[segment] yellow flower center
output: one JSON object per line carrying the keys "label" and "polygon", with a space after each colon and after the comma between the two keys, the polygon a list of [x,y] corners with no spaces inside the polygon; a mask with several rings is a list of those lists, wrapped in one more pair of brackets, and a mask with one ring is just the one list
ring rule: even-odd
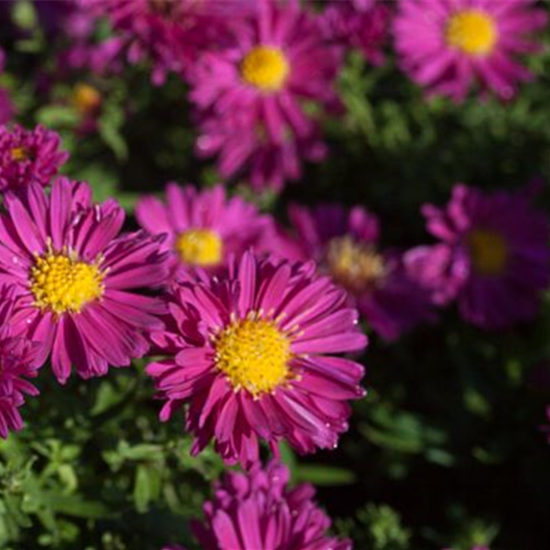
{"label": "yellow flower center", "polygon": [[276,47],[266,46],[257,46],[250,51],[244,58],[241,65],[241,74],[244,81],[264,92],[275,92],[280,90],[284,85],[287,79],[290,69],[287,59],[282,51]]}
{"label": "yellow flower center", "polygon": [[29,157],[28,152],[24,147],[16,147],[12,149],[11,150],[11,159],[14,161],[19,162],[23,161],[28,160]]}
{"label": "yellow flower center", "polygon": [[462,51],[467,54],[475,56],[482,56],[491,53],[497,41],[497,29],[496,24],[492,17],[480,10],[471,9],[460,11],[450,17],[446,28],[445,35],[447,44]]}
{"label": "yellow flower center", "polygon": [[180,234],[176,241],[176,249],[182,261],[187,264],[204,267],[216,266],[221,262],[223,254],[223,244],[219,235],[214,231],[207,229],[190,229]]}
{"label": "yellow flower center", "polygon": [[83,114],[87,114],[98,108],[101,103],[102,99],[100,92],[92,86],[84,83],[80,83],[75,88],[73,94],[73,104],[78,111]]}
{"label": "yellow flower center", "polygon": [[79,313],[85,305],[100,298],[104,292],[103,280],[105,273],[101,271],[99,265],[101,259],[94,264],[90,264],[78,260],[74,254],[58,254],[49,252],[44,255],[36,257],[35,265],[31,268],[30,277],[30,288],[35,298],[35,305],[44,310],[48,309],[59,315],[66,312]]}
{"label": "yellow flower center", "polygon": [[336,281],[353,292],[359,292],[375,284],[383,277],[385,270],[383,258],[368,244],[355,242],[350,235],[333,239],[329,244],[326,260],[329,271]]}
{"label": "yellow flower center", "polygon": [[291,358],[290,343],[289,337],[279,330],[273,321],[256,318],[256,315],[250,315],[245,319],[238,320],[233,322],[215,337],[216,363],[217,368],[227,376],[235,390],[244,389],[256,396],[266,392],[271,392],[290,378],[289,362]]}
{"label": "yellow flower center", "polygon": [[467,240],[472,262],[474,269],[478,274],[485,275],[497,275],[502,274],[507,264],[509,253],[507,244],[503,236],[493,230],[475,229],[468,235]]}

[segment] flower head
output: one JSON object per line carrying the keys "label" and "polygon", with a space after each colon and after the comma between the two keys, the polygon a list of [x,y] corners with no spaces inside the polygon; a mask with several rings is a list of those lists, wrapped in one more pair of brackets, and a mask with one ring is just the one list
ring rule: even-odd
{"label": "flower head", "polygon": [[151,235],[167,234],[163,246],[170,254],[173,270],[176,274],[187,271],[189,267],[200,267],[217,271],[225,265],[229,256],[233,254],[240,255],[251,246],[261,248],[272,228],[272,222],[269,216],[261,215],[253,204],[248,203],[239,197],[227,198],[223,187],[219,185],[209,190],[199,191],[191,185],[183,187],[171,182],[166,188],[166,201],[164,202],[152,196],[142,198],[136,208],[136,217],[140,225]]}
{"label": "flower head", "polygon": [[378,219],[359,206],[348,210],[337,204],[328,204],[309,209],[304,207],[292,206],[289,211],[289,216],[304,251],[304,258],[313,257],[324,271],[332,276],[334,280],[348,291],[352,302],[360,311],[369,325],[384,339],[393,340],[420,322],[432,320],[433,314],[428,293],[407,275],[402,263],[401,254],[395,251],[381,251],[378,246]]}
{"label": "flower head", "polygon": [[61,142],[59,137],[56,133],[38,125],[34,130],[26,130],[18,125],[12,127],[0,126],[0,191],[20,189],[34,182],[44,186],[49,185],[61,166],[68,158],[68,153],[60,149]]}
{"label": "flower head", "polygon": [[378,0],[332,0],[326,4],[322,17],[323,26],[328,40],[334,41],[347,47],[357,48],[369,62],[379,66],[384,60],[382,49],[387,41],[390,24],[391,10],[388,4]]}
{"label": "flower head", "polygon": [[333,84],[340,65],[340,50],[324,41],[319,21],[295,1],[261,0],[256,13],[232,27],[230,39],[212,50],[205,52],[190,77],[192,85],[191,99],[195,106],[200,123],[200,134],[197,144],[198,152],[206,157],[218,153],[220,170],[225,178],[240,175],[251,175],[253,184],[258,187],[268,185],[280,187],[285,180],[300,177],[301,158],[318,159],[324,155],[324,148],[320,139],[317,120],[304,109],[304,102],[315,102],[318,107],[327,110],[339,105]]}
{"label": "flower head", "polygon": [[414,81],[435,93],[447,95],[457,101],[463,100],[474,82],[505,100],[515,95],[516,83],[532,79],[531,73],[516,61],[518,56],[541,51],[541,45],[531,39],[532,33],[544,27],[548,18],[546,12],[535,7],[535,0],[508,0],[504,1],[480,0],[461,0],[454,2],[443,0],[400,0],[394,23],[396,47],[403,68]]}
{"label": "flower head", "polygon": [[197,454],[214,438],[217,450],[227,463],[239,462],[248,465],[258,459],[258,439],[266,440],[274,449],[279,440],[285,439],[301,453],[312,452],[317,448],[334,448],[339,435],[346,430],[350,409],[346,401],[363,396],[359,383],[364,369],[352,360],[332,356],[337,353],[361,350],[366,344],[366,337],[357,330],[357,312],[347,307],[345,293],[333,285],[327,277],[316,277],[312,264],[292,264],[285,261],[260,260],[247,251],[239,261],[231,260],[226,276],[210,278],[203,275],[196,281],[175,286],[169,300],[170,318],[166,320],[168,330],[152,335],[153,341],[169,358],[149,364],[147,372],[155,379],[160,398],[166,401],[160,416],[165,421],[184,403],[188,403],[187,428],[196,436],[192,453]]}
{"label": "flower head", "polygon": [[140,232],[119,235],[124,219],[124,213],[116,201],[110,200],[102,204],[92,204],[90,187],[61,178],[54,182],[49,196],[37,182],[32,182],[18,194],[8,193],[4,198],[5,211],[0,216],[0,283],[14,286],[17,296],[12,322],[14,334],[42,344],[38,360],[41,365],[50,354],[55,375],[62,384],[68,379],[73,365],[83,378],[105,374],[110,366],[128,366],[132,358],[143,356],[148,349],[147,331],[163,326],[156,316],[159,311],[159,301],[139,294],[135,290],[162,285],[166,276],[165,254],[158,250],[162,237],[149,237]]}
{"label": "flower head", "polygon": [[409,273],[430,290],[436,303],[445,304],[456,298],[462,316],[468,321],[480,327],[491,329],[503,328],[533,318],[539,307],[541,293],[550,283],[550,228],[547,216],[531,205],[531,196],[526,192],[498,192],[490,194],[459,184],[454,187],[451,200],[445,209],[426,204],[423,209],[429,232],[440,240],[439,244],[420,247],[409,252],[406,261]]}
{"label": "flower head", "polygon": [[36,358],[39,345],[22,338],[12,337],[11,320],[13,312],[13,289],[8,290],[4,287],[0,291],[0,436],[5,439],[10,431],[16,431],[22,429],[23,423],[19,410],[25,404],[25,395],[38,396],[38,391],[26,378],[34,378],[37,374]]}
{"label": "flower head", "polygon": [[286,467],[275,462],[270,462],[264,470],[258,463],[246,474],[235,472],[228,472],[222,482],[217,484],[213,500],[204,505],[205,523],[194,522],[193,530],[201,546],[210,550],[230,549],[235,550],[302,550],[306,549],[325,550],[352,550],[351,540],[340,540],[328,534],[331,522],[327,515],[315,504],[315,489],[310,484],[301,484],[292,489],[288,487],[289,473]]}

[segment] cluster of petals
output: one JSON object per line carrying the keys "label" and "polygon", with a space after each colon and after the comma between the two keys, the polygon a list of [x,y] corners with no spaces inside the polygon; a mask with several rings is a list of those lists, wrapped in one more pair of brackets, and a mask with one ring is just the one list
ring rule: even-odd
{"label": "cluster of petals", "polygon": [[159,398],[165,402],[159,417],[164,421],[183,405],[187,403],[186,427],[195,437],[192,454],[198,454],[211,440],[215,440],[215,448],[227,464],[239,462],[246,467],[258,460],[260,439],[266,441],[276,453],[279,440],[284,439],[300,453],[308,453],[320,448],[335,448],[339,434],[346,431],[350,407],[347,401],[365,395],[359,385],[364,368],[354,361],[333,354],[361,351],[368,342],[357,326],[358,313],[346,305],[346,293],[331,283],[330,278],[316,275],[314,264],[292,263],[270,257],[259,259],[251,252],[246,252],[240,259],[230,261],[226,276],[211,278],[199,272],[196,280],[174,285],[168,298],[169,317],[165,320],[166,329],[151,336],[157,352],[168,357],[148,364],[147,372],[155,380]]}
{"label": "cluster of petals", "polygon": [[388,40],[392,12],[390,3],[379,0],[330,0],[327,4],[322,16],[322,22],[328,39],[349,48],[357,48],[369,62],[375,65],[380,65],[384,60],[383,48]]}
{"label": "cluster of petals", "polygon": [[320,136],[318,120],[304,109],[304,102],[315,102],[319,110],[326,111],[340,108],[334,85],[341,61],[341,49],[325,40],[319,18],[301,7],[297,0],[260,0],[253,14],[235,23],[230,30],[228,40],[207,51],[203,52],[190,77],[191,86],[190,99],[195,108],[200,134],[197,141],[197,153],[202,156],[218,155],[218,167],[223,177],[247,176],[254,187],[272,186],[278,188],[288,179],[296,179],[301,175],[301,159],[321,160],[326,152]]}
{"label": "cluster of petals", "polygon": [[191,267],[202,267],[214,273],[225,266],[229,257],[233,255],[239,256],[250,247],[261,250],[268,246],[269,237],[273,230],[273,223],[270,216],[260,214],[256,206],[237,196],[230,198],[226,196],[225,188],[220,185],[202,191],[191,185],[181,186],[175,183],[169,183],[166,188],[164,201],[154,196],[143,197],[136,206],[135,215],[139,224],[148,234],[155,236],[164,234],[166,237],[162,244],[163,249],[169,254],[172,274],[177,278],[185,277]]}
{"label": "cluster of petals", "polygon": [[521,321],[531,320],[539,310],[541,295],[550,283],[550,224],[546,214],[532,205],[535,188],[531,186],[516,192],[500,191],[489,193],[460,184],[454,187],[450,203],[443,208],[425,204],[423,211],[429,232],[441,242],[437,244],[421,246],[408,252],[406,262],[409,273],[432,294],[435,304],[443,305],[455,300],[464,319],[473,324],[486,329],[503,329]]}
{"label": "cluster of petals", "polygon": [[533,76],[518,60],[519,56],[541,52],[542,44],[533,39],[533,34],[547,24],[548,18],[546,11],[538,8],[535,0],[399,0],[393,24],[395,47],[401,66],[413,81],[435,93],[449,96],[458,102],[464,100],[473,85],[477,84],[482,91],[489,91],[504,99],[509,99],[515,94],[518,83],[531,80]]}
{"label": "cluster of petals", "polygon": [[5,439],[11,431],[16,431],[22,429],[23,423],[19,410],[24,404],[26,395],[34,396],[38,395],[38,391],[27,379],[36,377],[38,368],[36,359],[39,351],[39,344],[13,335],[11,320],[13,312],[13,290],[3,286],[0,290],[0,436]]}
{"label": "cluster of petals", "polygon": [[433,321],[434,315],[429,293],[409,276],[402,260],[403,254],[395,250],[379,251],[379,225],[377,217],[359,206],[349,209],[337,204],[322,204],[311,208],[293,205],[289,209],[289,216],[297,242],[301,248],[302,259],[313,258],[325,272],[331,275],[335,281],[348,291],[351,303],[358,308],[366,321],[378,335],[387,340],[394,340],[421,322]]}
{"label": "cluster of petals", "polygon": [[9,192],[4,195],[3,210],[0,214],[0,284],[11,288],[16,295],[11,324],[14,336],[41,343],[37,359],[41,366],[50,355],[54,374],[61,383],[65,382],[74,366],[81,377],[105,375],[109,366],[128,366],[132,358],[142,357],[149,349],[147,332],[162,326],[157,316],[162,306],[157,299],[141,295],[139,289],[155,287],[164,283],[167,274],[165,256],[157,245],[164,237],[150,237],[141,232],[119,235],[124,221],[124,212],[114,200],[94,205],[88,184],[60,178],[53,183],[49,194],[36,182],[31,182],[16,193]]}
{"label": "cluster of petals", "polygon": [[30,131],[16,124],[12,127],[3,125],[0,129],[0,191],[15,190],[20,189],[32,183],[36,183],[43,186],[47,186],[69,156],[67,152],[61,149],[61,141],[58,134],[39,125]]}
{"label": "cluster of petals", "polygon": [[215,488],[214,498],[204,505],[205,522],[195,522],[193,526],[194,533],[202,547],[211,550],[231,549],[236,550],[305,550],[352,550],[351,540],[341,540],[328,534],[331,523],[330,518],[314,503],[315,491],[310,484],[300,484],[293,488],[288,487],[289,473],[286,467],[272,460],[264,469],[257,463],[248,474],[229,472]]}

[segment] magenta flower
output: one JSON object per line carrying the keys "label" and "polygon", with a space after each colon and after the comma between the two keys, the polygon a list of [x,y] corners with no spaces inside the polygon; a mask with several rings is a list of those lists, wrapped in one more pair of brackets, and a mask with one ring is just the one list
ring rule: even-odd
{"label": "magenta flower", "polygon": [[25,404],[25,395],[37,396],[39,392],[27,379],[36,377],[37,373],[36,357],[40,346],[21,338],[13,337],[12,333],[11,320],[13,309],[13,292],[4,288],[0,292],[0,425],[0,436],[5,439],[11,431],[18,431],[24,426],[19,410]]}
{"label": "magenta flower", "polygon": [[222,482],[217,484],[213,500],[204,504],[205,523],[194,522],[193,529],[196,537],[203,548],[210,550],[352,550],[351,540],[340,540],[327,534],[331,524],[330,518],[314,503],[315,490],[310,484],[301,484],[292,489],[288,488],[289,473],[286,467],[273,461],[263,470],[260,464],[256,464],[248,474],[228,472]]}
{"label": "magenta flower", "polygon": [[317,448],[335,448],[339,434],[347,430],[347,419],[351,410],[346,400],[360,398],[364,393],[358,384],[363,375],[363,367],[352,360],[332,356],[337,353],[359,351],[365,347],[367,340],[357,329],[357,312],[345,305],[346,295],[326,278],[316,276],[314,264],[292,264],[285,261],[259,260],[250,252],[246,252],[240,261],[231,261],[226,277],[200,277],[198,281],[175,286],[169,299],[168,330],[152,335],[153,341],[169,358],[149,364],[146,372],[155,379],[160,398],[166,401],[159,417],[165,422],[183,403],[188,403],[187,428],[195,437],[192,454],[196,455],[214,438],[217,451],[227,463],[250,464],[258,459],[258,439],[266,440],[275,452],[280,439],[285,439],[300,453],[312,452]]}
{"label": "magenta flower", "polygon": [[130,65],[146,62],[152,62],[152,79],[155,84],[163,84],[168,73],[184,74],[201,54],[201,50],[213,41],[217,43],[224,37],[228,17],[233,21],[253,11],[253,3],[243,2],[235,0],[168,0],[98,0],[95,6],[96,13],[106,15],[115,33],[115,37],[110,41],[113,45],[111,49],[118,50],[118,54],[124,56]]}
{"label": "magenta flower", "polygon": [[68,153],[60,149],[61,143],[59,136],[54,132],[40,126],[28,131],[16,124],[12,129],[5,126],[0,126],[0,191],[4,192],[9,189],[16,190],[35,182],[43,186],[50,184],[53,177],[57,174],[60,167],[69,157]]}
{"label": "magenta flower", "polygon": [[341,59],[339,48],[329,44],[324,40],[319,20],[295,1],[260,0],[254,17],[247,18],[231,27],[231,40],[205,52],[190,77],[192,85],[190,96],[200,121],[200,135],[197,142],[197,152],[203,156],[219,155],[218,167],[224,179],[238,175],[248,176],[255,187],[272,186],[279,189],[287,179],[300,178],[302,157],[318,161],[325,155],[325,148],[320,138],[318,121],[304,109],[304,102],[315,103],[318,108],[332,109],[339,105],[334,86]]}
{"label": "magenta flower", "polygon": [[359,310],[369,325],[385,340],[394,340],[419,323],[434,320],[429,294],[407,275],[402,263],[401,254],[392,250],[381,252],[377,244],[379,238],[378,219],[360,206],[347,210],[339,204],[329,205],[321,205],[311,209],[294,205],[289,208],[289,216],[303,250],[304,258],[313,258],[325,272],[331,275],[336,282],[348,290],[352,302]]}
{"label": "magenta flower", "polygon": [[517,322],[531,320],[539,309],[541,293],[547,288],[550,281],[550,228],[547,215],[531,205],[530,191],[514,192],[501,191],[491,194],[459,184],[454,187],[451,200],[445,209],[426,204],[423,209],[429,232],[440,240],[440,244],[419,247],[409,252],[405,260],[410,274],[431,291],[435,304],[445,304],[456,298],[460,312],[465,320],[482,328],[495,329],[508,327]]}
{"label": "magenta flower", "polygon": [[14,334],[41,343],[39,365],[51,354],[53,372],[62,384],[68,379],[73,365],[82,378],[104,375],[110,366],[129,366],[131,358],[142,357],[148,350],[147,331],[163,326],[154,314],[159,313],[159,301],[139,294],[134,290],[161,285],[166,278],[165,254],[158,251],[162,237],[151,238],[140,232],[119,235],[124,219],[123,211],[113,199],[101,204],[92,204],[90,187],[61,178],[54,182],[50,196],[35,181],[25,187],[19,195],[9,193],[4,196],[4,211],[0,216],[0,284],[12,285],[18,294],[12,322]]}
{"label": "magenta flower", "polygon": [[509,99],[515,94],[517,82],[530,81],[534,76],[517,61],[518,56],[537,53],[542,49],[542,45],[532,40],[532,34],[546,25],[548,17],[544,10],[535,8],[536,0],[400,0],[394,23],[395,45],[403,70],[419,85],[428,88],[430,92],[449,96],[458,102],[464,100],[471,85],[475,82],[484,90],[490,90],[503,99]]}
{"label": "magenta flower", "polygon": [[170,255],[173,274],[186,272],[189,266],[196,266],[216,270],[225,265],[230,254],[240,255],[251,246],[261,249],[272,231],[272,221],[269,216],[261,215],[253,204],[248,203],[239,197],[227,198],[223,187],[219,185],[209,190],[199,191],[192,186],[181,187],[174,183],[169,183],[166,188],[166,203],[152,196],[144,197],[137,205],[135,214],[139,224],[151,235],[167,234],[163,247]]}
{"label": "magenta flower", "polygon": [[322,16],[323,25],[328,40],[334,41],[346,47],[357,48],[369,62],[375,65],[380,65],[384,59],[382,50],[388,39],[390,24],[391,10],[388,3],[384,3],[379,0],[330,0]]}

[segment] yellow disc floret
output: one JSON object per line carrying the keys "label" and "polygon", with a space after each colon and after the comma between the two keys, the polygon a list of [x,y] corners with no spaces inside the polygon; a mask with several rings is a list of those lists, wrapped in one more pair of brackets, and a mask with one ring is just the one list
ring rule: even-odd
{"label": "yellow disc floret", "polygon": [[215,337],[216,365],[218,369],[226,375],[235,390],[244,389],[256,396],[266,392],[271,392],[290,378],[290,371],[289,362],[291,358],[290,342],[289,337],[278,328],[274,321],[249,316],[244,319],[234,321]]}
{"label": "yellow disc floret", "polygon": [[353,292],[360,292],[377,283],[382,277],[385,271],[383,259],[370,244],[356,242],[350,235],[333,239],[329,244],[326,259],[329,271],[336,281]]}
{"label": "yellow disc floret", "polygon": [[467,54],[474,56],[481,56],[486,55],[492,52],[497,41],[498,36],[496,23],[491,16],[481,10],[461,10],[451,16],[447,24],[445,35],[446,41],[449,46],[456,48]]}
{"label": "yellow disc floret", "polygon": [[509,254],[507,244],[502,235],[492,230],[480,229],[475,229],[468,235],[467,240],[473,267],[478,274],[485,275],[499,275],[504,272],[508,259]]}
{"label": "yellow disc floret", "polygon": [[97,89],[90,85],[85,83],[80,83],[75,86],[72,99],[74,106],[81,114],[85,115],[93,112],[101,105],[102,99],[100,92]]}
{"label": "yellow disc floret", "polygon": [[223,256],[223,244],[221,238],[216,232],[209,229],[190,229],[180,234],[176,240],[176,249],[182,261],[187,264],[204,267],[211,267],[220,264]]}
{"label": "yellow disc floret", "polygon": [[44,310],[49,310],[59,314],[67,312],[74,313],[79,313],[85,305],[101,298],[104,292],[103,278],[105,273],[99,268],[100,260],[91,264],[79,260],[74,253],[55,253],[50,251],[44,255],[36,257],[35,263],[30,272],[30,287],[35,299],[35,305]]}
{"label": "yellow disc floret", "polygon": [[244,81],[264,92],[272,92],[279,91],[284,85],[289,74],[290,68],[287,59],[284,54],[279,48],[268,46],[259,46],[252,49],[244,58],[241,65],[241,74]]}
{"label": "yellow disc floret", "polygon": [[14,147],[10,152],[12,161],[21,162],[27,160],[28,160],[29,156],[27,150],[23,147]]}

